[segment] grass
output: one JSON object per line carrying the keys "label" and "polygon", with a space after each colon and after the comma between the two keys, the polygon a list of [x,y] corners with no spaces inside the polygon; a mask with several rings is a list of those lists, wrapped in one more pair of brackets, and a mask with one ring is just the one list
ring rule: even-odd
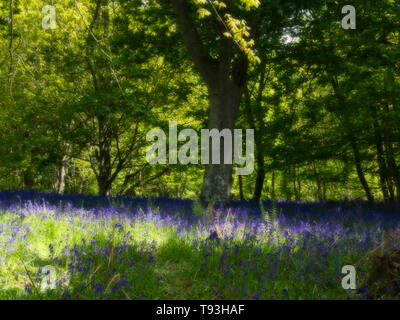
{"label": "grass", "polygon": [[[263,215],[254,218],[239,214],[233,209],[217,210],[201,216],[196,212],[189,218],[182,218],[179,212],[163,214],[160,208],[150,207],[134,210],[113,205],[102,211],[95,211],[89,208],[50,204],[45,202],[23,202],[16,206],[2,209],[0,213],[0,299],[350,299],[362,299],[366,297],[356,291],[344,290],[341,285],[341,270],[343,265],[357,265],[357,285],[362,286],[366,279],[368,268],[367,254],[381,243],[385,233],[397,227],[393,222],[385,224],[382,220],[360,220],[354,217],[345,218],[329,214],[324,218],[288,218],[289,214],[272,207],[263,211]],[[55,268],[56,289],[41,290],[41,286],[46,277],[40,270],[47,265]]]}

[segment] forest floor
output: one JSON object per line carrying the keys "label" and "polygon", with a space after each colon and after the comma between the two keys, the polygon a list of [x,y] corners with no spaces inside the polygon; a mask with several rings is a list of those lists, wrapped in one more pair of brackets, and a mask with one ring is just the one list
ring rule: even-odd
{"label": "forest floor", "polygon": [[[63,196],[30,192],[0,192],[0,299],[365,299],[369,288],[365,287],[371,257],[378,249],[384,251],[383,243],[400,227],[400,220],[395,211],[379,212],[379,206],[345,203],[301,203],[282,201],[264,201],[262,206],[252,202],[235,202],[231,206],[212,210],[203,208],[192,200],[108,198],[81,196]],[[342,268],[345,264],[355,266],[357,287],[363,290],[345,290],[342,286]],[[390,298],[383,293],[381,299]]]}

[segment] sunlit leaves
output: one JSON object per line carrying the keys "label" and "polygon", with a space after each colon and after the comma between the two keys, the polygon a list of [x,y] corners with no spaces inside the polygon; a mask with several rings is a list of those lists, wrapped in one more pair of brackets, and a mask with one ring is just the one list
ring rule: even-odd
{"label": "sunlit leaves", "polygon": [[207,10],[203,8],[199,8],[201,9],[198,9],[199,18],[203,18],[211,15],[210,11]]}
{"label": "sunlit leaves", "polygon": [[243,6],[244,4],[245,10],[249,10],[253,8],[257,8],[260,4],[260,1],[258,0],[240,0],[240,2]]}
{"label": "sunlit leaves", "polygon": [[252,49],[254,45],[254,40],[250,38],[250,29],[247,25],[245,19],[237,19],[233,17],[227,13],[224,18],[225,18],[226,24],[229,30],[230,31],[224,32],[224,36],[231,38],[233,38],[235,42],[244,53],[246,54],[250,61],[259,62],[260,60],[255,54]]}

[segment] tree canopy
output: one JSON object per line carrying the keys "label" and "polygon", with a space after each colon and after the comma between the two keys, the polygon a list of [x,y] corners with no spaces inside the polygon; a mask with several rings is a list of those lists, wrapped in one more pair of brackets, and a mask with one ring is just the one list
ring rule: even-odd
{"label": "tree canopy", "polygon": [[[400,45],[400,5],[392,0],[351,1],[357,13],[355,30],[342,27],[344,1],[172,0],[70,0],[64,1],[10,0],[0,3],[0,125],[0,190],[34,189],[47,192],[113,195],[185,197],[224,201],[242,198],[263,198],[305,200],[358,199],[400,201]],[[255,170],[250,176],[234,176],[234,164],[148,164],[145,155],[150,143],[145,137],[151,129],[162,128],[167,133],[169,121],[176,121],[179,129],[190,128],[199,133],[201,129],[254,129],[255,145]],[[45,5],[55,6],[55,28],[44,28],[42,22],[50,12],[42,11]],[[221,156],[224,160],[225,138],[221,146]]]}

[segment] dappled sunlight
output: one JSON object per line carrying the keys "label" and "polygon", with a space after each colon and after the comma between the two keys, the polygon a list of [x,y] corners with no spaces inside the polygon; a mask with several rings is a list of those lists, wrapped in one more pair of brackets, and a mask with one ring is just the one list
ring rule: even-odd
{"label": "dappled sunlight", "polygon": [[[346,216],[329,214],[322,216],[310,206],[304,208],[286,203],[263,203],[258,214],[250,203],[236,204],[229,208],[216,208],[199,216],[189,210],[181,214],[176,210],[171,210],[170,200],[161,201],[156,205],[139,206],[134,200],[127,205],[121,206],[116,202],[112,205],[79,208],[65,202],[54,205],[47,201],[43,198],[20,202],[18,206],[3,201],[0,218],[1,278],[1,298],[70,299],[213,299],[332,298],[345,298],[340,283],[342,265],[355,263],[371,250],[380,244],[385,233],[396,229],[399,225],[389,213],[383,218],[375,216],[375,211],[352,214],[350,209]],[[56,289],[44,292],[40,290],[44,276],[39,270],[45,266],[53,266],[56,271]],[[360,279],[366,276],[362,264],[359,270]],[[296,215],[292,215],[292,209],[296,207]],[[317,285],[321,290],[312,290]]]}

